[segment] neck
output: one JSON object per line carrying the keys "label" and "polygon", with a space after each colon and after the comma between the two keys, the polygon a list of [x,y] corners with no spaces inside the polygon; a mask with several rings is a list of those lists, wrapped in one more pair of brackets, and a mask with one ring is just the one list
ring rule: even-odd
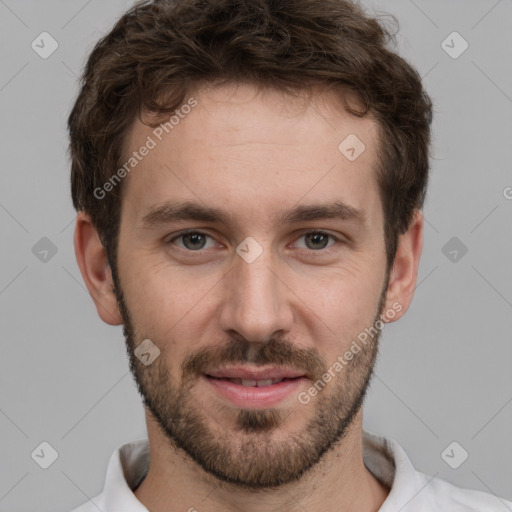
{"label": "neck", "polygon": [[284,510],[295,512],[307,510],[342,510],[364,512],[377,512],[389,493],[389,489],[379,482],[365,467],[362,454],[362,410],[356,417],[345,437],[334,448],[324,455],[321,461],[298,481],[269,490],[248,490],[219,480],[207,473],[183,452],[172,445],[161,431],[155,421],[147,415],[148,435],[150,442],[150,466],[147,476],[135,492],[137,499],[151,512],[197,511],[202,512],[276,512]]}

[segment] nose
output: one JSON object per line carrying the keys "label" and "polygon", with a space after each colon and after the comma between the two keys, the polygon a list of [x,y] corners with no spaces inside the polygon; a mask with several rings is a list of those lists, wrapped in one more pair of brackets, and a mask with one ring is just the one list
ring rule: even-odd
{"label": "nose", "polygon": [[224,331],[232,336],[235,332],[251,342],[266,342],[274,336],[288,334],[293,324],[293,294],[286,282],[282,266],[275,264],[269,250],[265,250],[255,261],[249,263],[236,254],[233,269],[225,276],[220,316],[220,326]]}

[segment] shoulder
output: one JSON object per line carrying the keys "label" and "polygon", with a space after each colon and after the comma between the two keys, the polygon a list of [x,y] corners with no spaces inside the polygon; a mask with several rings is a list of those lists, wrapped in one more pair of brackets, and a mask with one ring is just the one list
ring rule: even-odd
{"label": "shoulder", "polygon": [[427,480],[431,480],[429,493],[431,498],[431,503],[434,510],[454,512],[506,512],[512,509],[512,501],[507,500],[493,494],[481,491],[458,487],[445,480],[436,478],[420,473]]}
{"label": "shoulder", "polygon": [[99,495],[76,508],[69,512],[96,512],[106,510],[104,504],[103,493],[99,494]]}
{"label": "shoulder", "polygon": [[379,512],[448,512],[512,512],[512,502],[490,492],[485,492],[459,487],[441,478],[436,475],[432,476],[415,469],[407,454],[398,442],[391,438],[382,437],[375,433],[365,430],[363,440],[364,463],[374,476],[390,488],[390,492]]}

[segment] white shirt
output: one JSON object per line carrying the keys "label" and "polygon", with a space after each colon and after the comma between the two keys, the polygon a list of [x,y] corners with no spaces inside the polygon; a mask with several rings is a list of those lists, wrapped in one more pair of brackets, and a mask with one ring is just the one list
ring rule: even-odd
{"label": "white shirt", "polygon": [[[392,439],[382,437],[363,429],[363,461],[368,470],[379,480],[392,489],[378,512],[512,512],[512,502],[481,491],[459,488],[443,480],[416,471],[402,447]],[[109,462],[104,489],[99,495],[72,512],[142,512],[148,512],[147,508],[138,500],[133,492],[143,480],[149,468],[149,442],[145,440],[137,440],[123,445],[116,449]]]}

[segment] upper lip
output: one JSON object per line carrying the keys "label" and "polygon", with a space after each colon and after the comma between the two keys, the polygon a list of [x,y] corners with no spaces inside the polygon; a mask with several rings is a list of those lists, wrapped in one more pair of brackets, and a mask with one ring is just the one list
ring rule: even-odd
{"label": "upper lip", "polygon": [[205,372],[206,375],[218,378],[236,378],[246,380],[264,380],[273,379],[296,378],[306,376],[303,371],[294,370],[281,367],[257,368],[241,367],[236,367],[222,368],[209,370]]}

